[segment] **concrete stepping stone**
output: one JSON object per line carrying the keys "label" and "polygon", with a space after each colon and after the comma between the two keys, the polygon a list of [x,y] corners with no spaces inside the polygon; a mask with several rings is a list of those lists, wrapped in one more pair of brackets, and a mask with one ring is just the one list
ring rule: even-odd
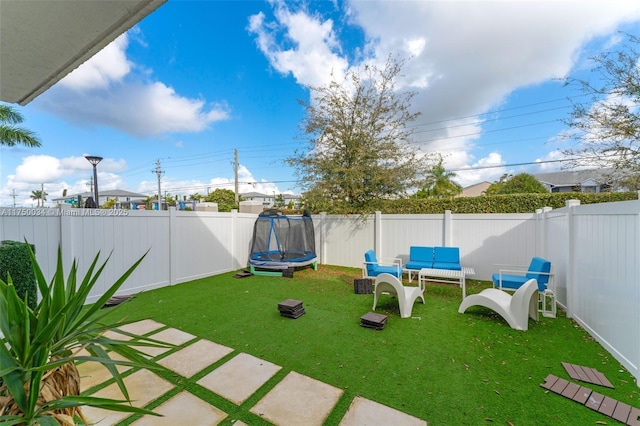
{"label": "concrete stepping stone", "polygon": [[[128,391],[133,406],[142,407],[164,394],[173,388],[174,385],[158,376],[145,369],[142,369],[124,378],[123,380]],[[116,412],[93,407],[83,407],[82,410],[84,415],[91,424],[104,425],[113,425],[132,414],[128,413]],[[114,383],[94,393],[92,396],[121,400],[125,399],[117,385]]]}
{"label": "concrete stepping stone", "polygon": [[427,426],[427,422],[415,417],[357,395],[352,402],[347,412],[340,423],[339,426],[386,425],[421,426]]}
{"label": "concrete stepping stone", "polygon": [[280,426],[296,426],[300,425],[311,426],[321,426],[341,396],[344,391],[330,385],[292,371],[254,406],[249,410],[253,413],[264,418],[269,421]]}
{"label": "concrete stepping stone", "polygon": [[131,333],[139,335],[143,335],[151,332],[160,328],[165,327],[165,325],[161,323],[148,319],[135,322],[120,327],[121,330]]}
{"label": "concrete stepping stone", "polygon": [[[148,336],[147,337],[167,343],[169,343],[178,346],[196,338],[196,336],[174,328],[169,328]],[[133,345],[132,347],[141,352],[151,357],[154,357],[164,353],[172,349],[172,348]]]}
{"label": "concrete stepping stone", "polygon": [[185,425],[214,426],[218,424],[227,417],[227,413],[211,405],[186,391],[183,391],[152,410],[156,413],[163,415],[162,417],[146,415],[131,424],[134,426],[164,426]]}
{"label": "concrete stepping stone", "polygon": [[[102,363],[89,361],[87,362],[83,362],[77,365],[78,370],[81,376],[80,387],[81,392],[84,392],[97,385],[105,382],[113,377],[107,368]],[[119,354],[114,352],[110,352],[109,355],[111,359],[118,360],[128,360]],[[130,369],[130,366],[122,365],[117,365],[116,369],[121,373]]]}
{"label": "concrete stepping stone", "polygon": [[200,340],[168,356],[157,361],[157,363],[187,378],[188,378],[212,364],[234,351],[230,348],[207,340]]}
{"label": "concrete stepping stone", "polygon": [[259,388],[278,372],[282,367],[245,353],[241,353],[200,379],[197,383],[198,384],[225,398],[239,405],[241,404]]}

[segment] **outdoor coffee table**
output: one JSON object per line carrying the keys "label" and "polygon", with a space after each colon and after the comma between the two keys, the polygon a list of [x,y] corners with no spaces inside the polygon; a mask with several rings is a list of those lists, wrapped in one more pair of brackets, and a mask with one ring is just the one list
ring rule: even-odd
{"label": "outdoor coffee table", "polygon": [[474,269],[469,267],[462,267],[462,270],[449,270],[443,269],[421,268],[418,274],[418,284],[422,289],[426,289],[426,281],[450,283],[457,280],[462,290],[462,298],[466,298],[466,275],[475,275]]}

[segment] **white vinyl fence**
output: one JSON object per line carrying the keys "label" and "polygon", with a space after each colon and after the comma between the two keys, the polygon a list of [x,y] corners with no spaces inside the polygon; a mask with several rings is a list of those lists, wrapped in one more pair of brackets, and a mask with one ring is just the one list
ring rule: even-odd
{"label": "white vinyl fence", "polygon": [[[551,260],[558,301],[570,315],[639,379],[640,371],[640,200],[582,206],[571,200],[564,209],[545,209],[529,214],[485,214],[383,215],[378,213],[367,218],[320,214],[313,217],[316,234],[316,248],[320,263],[361,268],[364,251],[375,249],[378,257],[408,260],[409,246],[459,246],[462,266],[474,267],[477,279],[489,280],[499,264],[527,265],[534,255]],[[0,208],[0,240],[28,241],[36,246],[36,255],[46,277],[51,277],[55,268],[57,247],[61,247],[66,268],[77,258],[82,275],[99,250],[103,260],[111,252],[111,259],[89,301],[93,301],[146,251],[148,255],[118,293],[129,294],[231,271],[246,267],[256,214],[167,211],[152,211],[21,209]]]}

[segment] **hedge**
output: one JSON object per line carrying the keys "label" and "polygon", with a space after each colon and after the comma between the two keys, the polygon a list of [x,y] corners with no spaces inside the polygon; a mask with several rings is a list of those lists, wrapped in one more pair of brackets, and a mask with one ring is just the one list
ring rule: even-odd
{"label": "hedge", "polygon": [[[10,275],[17,293],[19,297],[24,298],[26,294],[28,297],[28,306],[33,310],[37,304],[37,288],[35,275],[29,253],[27,243],[5,240],[0,243],[0,278],[7,283],[7,276]],[[32,250],[35,254],[35,246],[30,244]]]}
{"label": "hedge", "polygon": [[588,204],[634,200],[638,200],[638,192],[587,193],[575,192],[568,193],[528,194],[517,194],[439,199],[430,198],[424,199],[417,199],[413,198],[392,200],[377,200],[371,203],[367,213],[372,213],[376,211],[380,211],[385,214],[440,214],[447,210],[459,214],[498,213],[531,213],[544,207],[550,207],[554,209],[565,207],[567,200],[579,200],[581,204]]}

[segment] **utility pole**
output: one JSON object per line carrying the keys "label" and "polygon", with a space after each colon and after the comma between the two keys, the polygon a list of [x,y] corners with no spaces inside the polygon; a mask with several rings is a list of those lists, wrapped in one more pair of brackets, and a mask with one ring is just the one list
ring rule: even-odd
{"label": "utility pole", "polygon": [[239,197],[238,190],[239,192],[238,183],[238,153],[237,149],[234,149],[234,165],[235,185],[235,204],[238,205],[239,201]]}
{"label": "utility pole", "polygon": [[44,207],[44,185],[42,182],[41,185],[40,199],[42,203],[42,207]]}
{"label": "utility pole", "polygon": [[150,171],[153,173],[156,173],[158,182],[158,209],[160,212],[161,208],[161,177],[164,172],[161,168],[160,162],[159,158],[156,162],[156,166],[155,170]]}
{"label": "utility pole", "polygon": [[93,194],[94,190],[93,192],[93,176],[90,176],[89,182],[86,184],[88,185],[90,189],[90,193]]}
{"label": "utility pole", "polygon": [[18,194],[16,193],[15,189],[16,188],[12,189],[12,193],[11,196],[13,199],[13,206],[15,209],[16,203],[15,201]]}

